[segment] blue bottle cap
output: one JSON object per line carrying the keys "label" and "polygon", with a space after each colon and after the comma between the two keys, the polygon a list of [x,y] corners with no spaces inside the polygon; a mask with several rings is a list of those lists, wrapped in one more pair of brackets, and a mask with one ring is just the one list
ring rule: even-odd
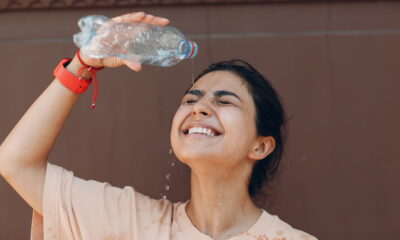
{"label": "blue bottle cap", "polygon": [[189,46],[190,51],[187,57],[188,58],[192,59],[197,55],[198,51],[198,47],[197,43],[194,42],[190,40],[188,40],[188,44],[190,47]]}

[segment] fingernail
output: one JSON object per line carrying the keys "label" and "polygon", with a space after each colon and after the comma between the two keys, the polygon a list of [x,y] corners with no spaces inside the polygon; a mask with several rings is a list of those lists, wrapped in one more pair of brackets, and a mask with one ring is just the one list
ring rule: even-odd
{"label": "fingernail", "polygon": [[163,21],[165,21],[169,22],[169,19],[165,18],[160,19]]}
{"label": "fingernail", "polygon": [[123,19],[120,17],[115,17],[113,20],[116,22],[119,22]]}

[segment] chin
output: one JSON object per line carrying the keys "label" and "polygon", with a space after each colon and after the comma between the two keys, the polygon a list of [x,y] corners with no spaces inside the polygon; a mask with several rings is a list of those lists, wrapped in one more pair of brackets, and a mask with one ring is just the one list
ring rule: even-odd
{"label": "chin", "polygon": [[235,163],[231,161],[227,161],[227,159],[231,159],[229,158],[218,155],[200,153],[198,154],[193,154],[183,155],[177,156],[180,161],[186,165],[194,172],[204,174],[214,174],[216,170],[217,171],[221,170],[222,169],[230,169],[235,166]]}
{"label": "chin", "polygon": [[196,162],[206,163],[215,162],[217,158],[215,155],[216,154],[205,153],[204,151],[198,150],[193,150],[187,149],[183,151],[179,151],[175,152],[176,157],[183,163],[189,165],[192,163],[198,163]]}

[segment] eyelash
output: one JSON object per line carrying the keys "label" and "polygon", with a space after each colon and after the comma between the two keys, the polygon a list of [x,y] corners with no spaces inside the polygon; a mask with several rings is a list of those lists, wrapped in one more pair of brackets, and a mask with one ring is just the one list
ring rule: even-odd
{"label": "eyelash", "polygon": [[196,100],[190,99],[186,100],[185,99],[183,103],[188,104],[192,104],[196,102]]}
{"label": "eyelash", "polygon": [[[224,100],[217,100],[217,103],[224,105],[228,105],[232,104],[231,102]],[[196,102],[197,102],[197,100],[189,99],[188,100],[184,100],[183,103],[186,104],[192,104]]]}
{"label": "eyelash", "polygon": [[227,105],[231,104],[231,102],[222,100],[218,100],[217,102],[223,104],[223,105]]}

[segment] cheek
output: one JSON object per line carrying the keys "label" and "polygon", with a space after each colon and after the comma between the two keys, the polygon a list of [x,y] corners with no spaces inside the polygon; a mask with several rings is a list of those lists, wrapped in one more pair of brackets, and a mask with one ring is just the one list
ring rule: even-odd
{"label": "cheek", "polygon": [[243,148],[243,147],[247,148],[248,145],[252,143],[256,136],[256,129],[255,120],[251,116],[242,113],[236,112],[237,113],[232,113],[224,115],[223,116],[224,127],[228,134],[232,136],[230,139],[230,145],[234,148]]}
{"label": "cheek", "polygon": [[172,142],[175,137],[179,134],[179,130],[184,120],[188,113],[188,109],[184,108],[186,107],[180,106],[182,107],[179,107],[175,114],[173,118],[171,129],[170,137]]}
{"label": "cheek", "polygon": [[253,125],[256,123],[246,114],[243,114],[243,112],[232,110],[229,111],[221,112],[220,117],[221,122],[223,122],[224,128],[231,133],[236,135],[237,134],[241,134],[249,132],[254,129]]}

